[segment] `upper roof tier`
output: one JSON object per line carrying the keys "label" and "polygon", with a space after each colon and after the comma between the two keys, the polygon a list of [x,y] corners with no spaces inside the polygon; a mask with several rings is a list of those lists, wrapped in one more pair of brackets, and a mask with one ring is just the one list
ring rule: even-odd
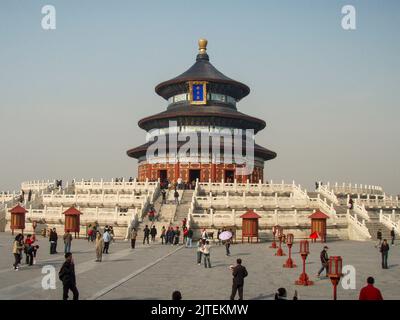
{"label": "upper roof tier", "polygon": [[177,77],[161,83],[156,86],[155,90],[157,94],[168,100],[169,98],[178,94],[187,92],[188,88],[187,83],[190,81],[207,81],[215,93],[225,94],[232,97],[238,101],[249,94],[250,88],[246,85],[240,82],[234,80],[226,76],[215,68],[209,61],[209,57],[206,51],[207,44],[207,40],[203,39],[199,39],[199,52],[196,58],[196,62],[186,71]]}

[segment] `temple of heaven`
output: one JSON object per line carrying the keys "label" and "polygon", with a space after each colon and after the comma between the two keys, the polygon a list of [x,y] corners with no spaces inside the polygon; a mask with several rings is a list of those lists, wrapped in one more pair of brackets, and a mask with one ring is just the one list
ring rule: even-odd
{"label": "temple of heaven", "polygon": [[138,123],[139,127],[147,131],[147,143],[126,151],[129,157],[138,159],[138,177],[139,181],[147,180],[152,181],[156,180],[174,182],[180,181],[191,184],[197,179],[201,182],[235,182],[246,182],[257,183],[264,180],[264,162],[275,158],[277,154],[255,143],[255,134],[266,127],[265,121],[242,113],[237,110],[237,103],[249,94],[250,89],[247,85],[229,78],[216,69],[210,62],[207,52],[207,40],[199,39],[199,51],[195,63],[186,71],[177,77],[161,83],[156,86],[155,91],[168,102],[167,109],[160,113],[141,119]]}

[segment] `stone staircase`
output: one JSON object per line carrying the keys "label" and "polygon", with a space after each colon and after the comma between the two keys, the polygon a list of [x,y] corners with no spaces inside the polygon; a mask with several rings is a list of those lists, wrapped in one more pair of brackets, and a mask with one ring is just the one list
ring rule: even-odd
{"label": "stone staircase", "polygon": [[184,190],[183,193],[180,203],[177,207],[176,210],[175,216],[173,221],[175,225],[180,225],[182,220],[185,218],[187,218],[194,191],[192,190]]}
{"label": "stone staircase", "polygon": [[379,214],[375,212],[371,211],[368,211],[369,217],[370,217],[370,221],[366,221],[366,225],[368,229],[373,240],[377,240],[377,234],[378,230],[381,230],[383,239],[387,239],[389,241],[391,238],[390,233],[390,229],[388,228],[383,224],[379,222]]}

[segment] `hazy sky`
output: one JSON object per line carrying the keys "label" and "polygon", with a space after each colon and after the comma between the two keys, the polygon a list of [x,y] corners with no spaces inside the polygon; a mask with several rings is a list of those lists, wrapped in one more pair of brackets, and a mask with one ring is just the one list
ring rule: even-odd
{"label": "hazy sky", "polygon": [[[31,179],[64,178],[109,178],[117,176],[136,176],[136,160],[127,157],[126,150],[144,142],[145,132],[136,126],[139,119],[164,110],[168,104],[154,92],[155,85],[178,75],[194,64],[198,38],[207,37],[210,60],[224,74],[249,85],[252,93],[238,104],[238,110],[266,120],[268,126],[257,135],[257,142],[278,153],[278,157],[266,163],[267,179],[295,181],[309,188],[318,180],[382,185],[388,193],[400,193],[399,103],[400,65],[400,1],[321,1],[207,1],[71,1],[29,1],[1,0],[0,7],[0,190],[17,189],[21,181]],[[341,26],[341,7],[347,4],[355,5],[358,29],[346,32]],[[46,31],[41,28],[41,9],[47,3],[56,7],[56,30]]]}

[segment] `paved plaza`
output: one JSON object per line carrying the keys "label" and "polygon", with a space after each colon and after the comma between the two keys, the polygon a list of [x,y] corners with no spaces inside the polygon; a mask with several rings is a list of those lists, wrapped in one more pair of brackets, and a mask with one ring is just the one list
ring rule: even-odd
{"label": "paved plaza", "polygon": [[[94,244],[81,239],[73,241],[72,250],[76,265],[77,285],[80,292],[80,299],[138,299],[169,300],[173,290],[181,290],[184,299],[229,299],[232,277],[228,267],[235,262],[236,258],[241,258],[249,273],[245,281],[245,299],[272,300],[277,287],[285,287],[291,297],[297,288],[300,299],[332,299],[332,286],[328,278],[317,279],[316,274],[320,267],[319,253],[323,246],[321,243],[311,244],[306,266],[308,275],[316,283],[308,288],[294,285],[301,272],[301,259],[298,253],[298,243],[294,244],[293,255],[297,268],[287,269],[282,267],[287,257],[274,257],[275,250],[269,248],[270,243],[252,244],[236,244],[231,247],[231,256],[227,257],[223,246],[214,245],[211,250],[212,269],[207,269],[196,264],[196,249],[157,244],[143,246],[140,242],[136,249],[131,250],[128,242],[118,241],[110,245],[110,255],[103,255],[103,262],[99,263],[95,262]],[[38,236],[40,248],[38,254],[38,263],[30,267],[23,264],[18,272],[12,269],[13,257],[11,250],[13,237],[8,233],[0,233],[0,299],[62,299],[62,286],[57,276],[56,289],[43,290],[41,285],[42,279],[42,266],[53,265],[58,273],[63,261],[63,246],[59,242],[57,255],[49,255],[49,239]],[[359,292],[367,277],[371,275],[375,277],[376,285],[382,292],[384,299],[398,299],[400,294],[398,285],[400,276],[400,246],[392,246],[389,255],[389,270],[380,269],[380,254],[372,242],[339,241],[327,243],[330,255],[342,255],[344,265],[353,265],[356,270],[356,290],[344,290],[342,286],[338,286],[338,299],[357,299]],[[284,247],[285,254],[288,248]]]}

